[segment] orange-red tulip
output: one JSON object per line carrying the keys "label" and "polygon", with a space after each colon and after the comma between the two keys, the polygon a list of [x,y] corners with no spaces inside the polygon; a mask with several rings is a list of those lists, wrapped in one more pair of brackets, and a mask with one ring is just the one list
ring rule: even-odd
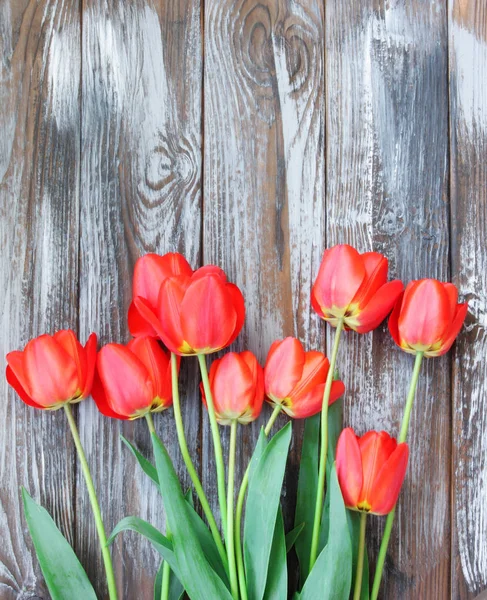
{"label": "orange-red tulip", "polygon": [[351,509],[381,515],[387,514],[395,507],[406,472],[409,452],[408,445],[404,443],[397,444],[397,441],[385,432],[370,431],[361,437],[356,436],[352,428],[345,428],[339,438],[336,451],[336,464],[337,474],[345,505]]}
{"label": "orange-red tulip", "polygon": [[[316,351],[305,352],[300,341],[292,337],[288,337],[282,341],[277,341],[273,343],[269,351],[264,369],[265,392],[269,402],[274,405],[281,405],[283,411],[293,418],[307,418],[321,411],[325,384],[329,368],[329,362],[323,353]],[[344,393],[345,389],[343,382],[337,380],[332,383],[329,404],[333,403]]]}
{"label": "orange-red tulip", "polygon": [[[211,365],[209,376],[210,387],[212,394],[217,421],[224,425],[230,425],[232,421],[236,420],[240,423],[245,424],[252,422],[260,415],[264,398],[264,379],[263,370],[256,358],[249,350],[239,353],[229,352],[220,359],[215,360]],[[203,384],[200,385],[203,401],[206,407],[206,401]]]}
{"label": "orange-red tulip", "polygon": [[452,283],[443,283],[433,279],[424,279],[409,283],[404,293],[398,300],[389,320],[389,330],[396,344],[408,353],[424,352],[424,356],[431,357],[440,356],[450,349],[464,322],[468,308],[467,304],[458,304],[458,290]]}
{"label": "orange-red tulip", "polygon": [[311,301],[313,307],[320,317],[336,327],[339,321],[343,319],[345,328],[361,333],[366,333],[378,327],[392,309],[403,288],[402,282],[398,280],[387,282],[388,260],[381,254],[374,252],[360,253],[351,246],[343,244],[335,246],[325,251],[317,278],[312,288]]}
{"label": "orange-red tulip", "polygon": [[201,268],[189,275],[184,273],[165,278],[160,289],[155,309],[140,297],[134,298],[134,304],[138,312],[139,318],[145,319],[158,336],[171,351],[179,355],[208,354],[219,350],[231,344],[239,333],[243,325],[245,314],[244,300],[242,294],[236,285],[227,282],[225,273],[218,267],[209,265]]}
{"label": "orange-red tulip", "polygon": [[134,419],[144,416],[149,412],[160,412],[172,405],[171,365],[169,356],[154,338],[146,336],[133,339],[126,346],[118,344],[108,344],[102,348],[98,354],[96,372],[92,391],[92,395],[101,413],[107,416],[120,419]]}
{"label": "orange-red tulip", "polygon": [[96,359],[96,350],[97,338],[93,332],[90,336],[84,348],[71,330],[62,330],[52,336],[46,334],[29,341],[23,351],[14,351],[7,354],[6,358],[8,365],[6,371],[7,380],[25,403],[36,408],[54,410],[59,408],[68,403],[76,403],[87,397],[90,393],[92,385]]}

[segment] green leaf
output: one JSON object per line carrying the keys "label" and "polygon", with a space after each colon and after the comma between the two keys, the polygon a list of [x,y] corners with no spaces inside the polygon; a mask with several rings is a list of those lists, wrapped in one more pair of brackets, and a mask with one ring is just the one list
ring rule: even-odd
{"label": "green leaf", "polygon": [[[352,545],[352,590],[354,589],[355,583],[355,577],[357,566],[358,552],[360,533],[360,513],[356,511],[347,510],[347,517],[351,539]],[[360,600],[369,600],[369,566],[368,561],[367,548],[365,548],[362,581]]]}
{"label": "green leaf", "polygon": [[247,578],[247,590],[249,600],[262,600],[265,589],[266,580],[281,492],[291,436],[291,423],[289,423],[275,435],[268,444],[250,476],[244,526],[244,555]]}
{"label": "green leaf", "polygon": [[127,447],[136,459],[144,472],[148,475],[151,480],[158,485],[159,483],[156,469],[153,464],[142,455],[137,449],[137,448],[122,435],[120,437],[122,441]]}
{"label": "green leaf", "polygon": [[287,598],[287,582],[288,584],[286,540],[284,529],[284,523],[281,509],[279,508],[277,516],[268,569],[264,600],[282,600]]}
{"label": "green leaf", "polygon": [[162,583],[163,575],[164,561],[162,561],[160,566],[157,572],[156,577],[154,583],[154,600],[161,600],[162,592]]}
{"label": "green leaf", "polygon": [[348,600],[351,588],[352,570],[352,549],[346,511],[336,473],[336,468],[334,464],[330,474],[330,507],[329,536],[327,545],[320,554],[304,586],[300,596],[300,600]]}
{"label": "green leaf", "polygon": [[304,523],[303,531],[294,544],[300,567],[300,580],[302,585],[309,574],[309,561],[316,499],[318,474],[318,453],[320,433],[320,413],[310,418],[306,419],[304,433],[299,473],[295,518],[294,523],[295,527]]}
{"label": "green leaf", "polygon": [[170,458],[164,446],[156,435],[152,433],[152,438],[157,471],[160,484],[159,486],[172,536],[174,551],[177,561],[179,573],[178,577],[192,600],[208,600],[208,598],[217,598],[221,600],[231,600],[231,595],[221,579],[211,567],[191,523],[190,507],[185,500],[176,474]]}
{"label": "green leaf", "polygon": [[328,479],[335,459],[336,448],[339,436],[343,428],[343,403],[342,399],[339,399],[330,406],[328,410],[328,440],[327,463],[327,475]]}
{"label": "green leaf", "polygon": [[96,600],[96,595],[86,573],[73,550],[55,524],[48,512],[31,498],[26,489],[22,487],[22,496],[25,516],[44,578],[52,599],[53,600]]}
{"label": "green leaf", "polygon": [[288,553],[292,548],[296,542],[296,541],[303,530],[305,525],[306,524],[302,523],[301,524],[297,526],[289,532],[286,535],[285,542],[286,540],[286,552]]}
{"label": "green leaf", "polygon": [[[179,600],[183,598],[184,592],[183,587],[175,575],[173,571],[171,571],[170,575],[169,592],[168,596],[169,600]],[[154,600],[161,600],[162,592],[163,571],[164,567],[164,561],[162,561],[156,576],[154,584]]]}

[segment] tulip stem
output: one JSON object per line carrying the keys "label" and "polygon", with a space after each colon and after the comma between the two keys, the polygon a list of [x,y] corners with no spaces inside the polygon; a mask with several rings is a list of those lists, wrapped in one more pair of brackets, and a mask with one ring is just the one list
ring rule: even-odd
{"label": "tulip stem", "polygon": [[367,516],[367,512],[362,512],[360,519],[360,531],[358,552],[356,573],[354,593],[353,600],[360,600],[361,596],[362,587],[363,571],[365,548],[366,520]]}
{"label": "tulip stem", "polygon": [[239,594],[238,580],[235,557],[234,534],[234,489],[235,467],[236,442],[238,421],[233,419],[231,423],[230,441],[228,471],[227,515],[226,544],[231,586],[231,590],[234,600],[238,600]]}
{"label": "tulip stem", "polygon": [[175,354],[171,352],[172,394],[175,422],[178,440],[182,456],[207,520],[219,553],[226,570],[228,567],[225,549],[214,517],[195,468],[190,456],[187,445],[181,413],[178,384],[178,377],[177,358]]}
{"label": "tulip stem", "polygon": [[[250,465],[248,465],[242,480],[237,501],[235,521],[235,543],[237,560],[238,578],[240,590],[240,593],[242,600],[248,600],[246,585],[245,571],[243,558],[241,538],[241,526],[243,507],[246,491],[248,486]],[[282,409],[282,405],[275,405],[274,409],[264,429],[264,433],[267,437],[274,423]]]}
{"label": "tulip stem", "polygon": [[225,477],[225,469],[219,429],[215,412],[213,398],[209,382],[205,355],[197,354],[198,358],[207,406],[214,447],[217,476],[217,480],[218,494],[222,524],[224,529],[227,520],[226,492]]}
{"label": "tulip stem", "polygon": [[146,420],[150,434],[154,434],[156,433],[152,416],[150,412],[149,412],[145,414],[145,416]]}
{"label": "tulip stem", "polygon": [[324,390],[321,414],[321,438],[319,468],[314,520],[312,537],[309,569],[312,569],[317,558],[320,529],[322,515],[325,483],[328,442],[328,409],[338,351],[339,343],[344,324],[343,319],[340,319],[337,324],[335,336],[330,363]]}
{"label": "tulip stem", "polygon": [[117,600],[117,592],[115,578],[111,558],[101,514],[100,508],[89,467],[81,442],[77,426],[72,413],[70,404],[66,403],[64,408],[79,459],[86,484],[101,548],[102,555],[106,574],[109,596],[110,600]]}
{"label": "tulip stem", "polygon": [[[371,600],[377,600],[383,572],[384,565],[395,516],[396,507],[391,511],[387,516],[384,532],[379,552],[371,595]],[[409,425],[411,413],[420,372],[421,365],[424,354],[423,352],[417,352],[412,376],[408,394],[398,443],[402,443],[406,441]]]}

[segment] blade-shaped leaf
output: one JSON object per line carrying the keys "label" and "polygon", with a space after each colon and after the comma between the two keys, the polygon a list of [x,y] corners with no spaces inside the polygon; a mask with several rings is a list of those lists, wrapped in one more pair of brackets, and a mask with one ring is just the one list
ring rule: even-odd
{"label": "blade-shaped leaf", "polygon": [[164,561],[162,561],[160,566],[157,572],[156,577],[154,583],[154,600],[161,600],[162,592],[162,583],[163,575]]}
{"label": "blade-shaped leaf", "polygon": [[279,508],[277,516],[269,563],[264,600],[282,600],[287,598],[287,582],[288,584],[286,540],[284,529],[284,523],[281,509]]}
{"label": "blade-shaped leaf", "polygon": [[305,525],[306,524],[302,523],[301,524],[297,526],[289,532],[286,535],[285,542],[286,540],[286,552],[288,553],[292,548],[296,542],[296,541],[303,530]]}
{"label": "blade-shaped leaf", "polygon": [[[355,577],[357,566],[358,552],[360,533],[360,513],[355,511],[347,510],[347,515],[352,545],[352,589],[354,589],[355,581]],[[361,591],[360,600],[369,600],[369,566],[368,561],[367,548],[365,548]]]}
{"label": "blade-shaped leaf", "polygon": [[348,600],[351,588],[352,570],[352,549],[346,511],[336,473],[336,468],[334,464],[330,474],[330,514],[328,543],[319,556],[304,586],[300,596],[300,600]]}
{"label": "blade-shaped leaf", "polygon": [[154,483],[159,484],[156,467],[140,453],[134,445],[121,435],[120,437],[122,441],[134,456],[143,470],[149,477]]}
{"label": "blade-shaped leaf", "polygon": [[294,544],[300,567],[300,580],[302,585],[309,573],[309,561],[317,490],[318,470],[318,453],[320,433],[320,414],[306,419],[304,431],[299,473],[295,518],[294,523],[295,527],[304,523],[303,531]]}
{"label": "blade-shaped leaf", "polygon": [[244,555],[247,578],[247,590],[249,600],[262,600],[265,589],[266,580],[282,486],[285,469],[291,437],[291,423],[289,423],[275,435],[268,444],[250,476],[244,526]]}
{"label": "blade-shaped leaf", "polygon": [[26,490],[22,487],[22,496],[25,516],[43,575],[51,596],[52,600],[64,600],[68,598],[72,600],[97,600],[96,595],[86,573],[73,550],[55,524],[48,512],[31,498]]}
{"label": "blade-shaped leaf", "polygon": [[160,489],[169,525],[171,529],[174,551],[177,560],[179,575],[178,577],[192,600],[206,600],[210,598],[217,598],[223,600],[231,600],[231,595],[223,582],[211,567],[190,521],[190,508],[183,495],[180,484],[169,456],[164,446],[156,435],[152,433],[152,438]]}
{"label": "blade-shaped leaf", "polygon": [[[168,600],[179,600],[183,598],[184,591],[183,587],[175,575],[171,570],[170,577]],[[154,583],[154,600],[161,600],[162,594],[163,571],[164,567],[164,561],[162,561],[156,576]]]}

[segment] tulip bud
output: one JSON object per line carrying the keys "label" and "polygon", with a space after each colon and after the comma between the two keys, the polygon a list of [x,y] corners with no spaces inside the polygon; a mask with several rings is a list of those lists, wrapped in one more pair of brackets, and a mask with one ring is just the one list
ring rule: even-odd
{"label": "tulip bud", "polygon": [[92,332],[84,348],[71,330],[62,330],[52,336],[46,334],[29,341],[23,351],[10,352],[6,357],[7,362],[6,377],[8,382],[16,391],[25,403],[36,408],[52,410],[58,409],[67,403],[76,403],[87,397],[90,393],[92,385],[96,359],[96,335]]}
{"label": "tulip bud", "polygon": [[[292,418],[307,418],[321,411],[322,407],[324,389],[329,369],[329,362],[323,353],[312,351],[305,352],[300,341],[292,337],[288,337],[284,340],[274,342],[270,348],[264,370],[265,392],[269,403],[282,406],[282,410]],[[329,404],[337,400],[345,391],[343,382],[336,380],[332,384]]]}
{"label": "tulip bud", "polygon": [[409,283],[404,293],[398,300],[389,320],[389,329],[392,336],[397,345],[407,352],[411,353],[422,352],[428,357],[436,357],[444,354],[450,349],[462,326],[468,310],[468,304],[458,304],[458,290],[452,283],[443,283],[433,279],[424,279]]}
{"label": "tulip bud", "polygon": [[325,251],[317,278],[312,288],[311,301],[313,307],[320,317],[336,327],[339,321],[343,320],[345,328],[361,333],[366,333],[378,327],[390,312],[403,288],[402,282],[398,280],[387,282],[388,262],[383,255],[373,252],[360,254],[353,247],[344,244],[335,246]]}
{"label": "tulip bud", "polygon": [[380,515],[388,514],[394,507],[397,501],[407,468],[409,450],[406,443],[397,444],[396,440],[385,432],[370,431],[361,437],[356,436],[352,428],[345,428],[339,438],[336,451],[336,464],[337,474],[345,505],[353,510]]}
{"label": "tulip bud", "polygon": [[[258,418],[262,408],[264,397],[264,383],[263,370],[256,358],[251,352],[246,351],[239,353],[231,352],[216,360],[211,364],[209,379],[217,420],[220,424],[229,425],[235,420],[242,424],[247,424]],[[206,401],[203,384],[200,385],[203,401],[206,407]]]}

